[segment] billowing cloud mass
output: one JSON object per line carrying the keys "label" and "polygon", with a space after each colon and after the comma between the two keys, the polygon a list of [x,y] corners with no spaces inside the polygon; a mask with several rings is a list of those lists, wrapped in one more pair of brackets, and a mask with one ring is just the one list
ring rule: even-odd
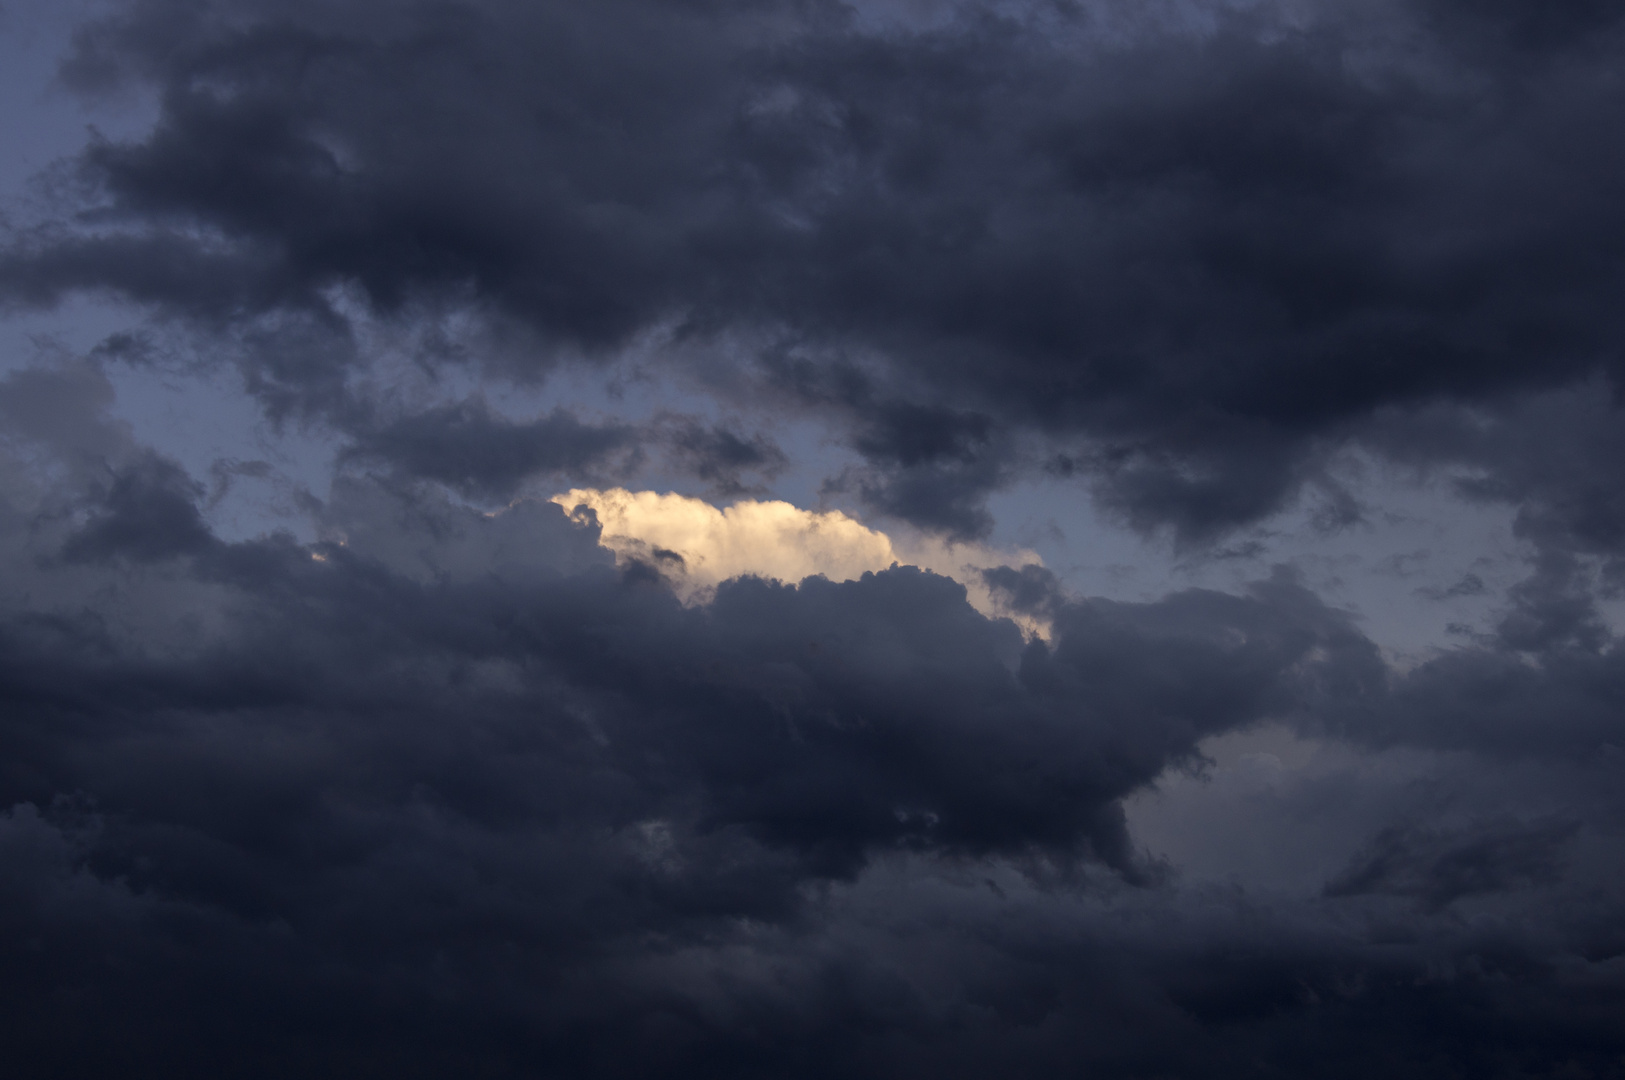
{"label": "billowing cloud mass", "polygon": [[0,720],[0,1039],[7,1077],[246,1077],[1625,1077],[1625,429],[1621,418],[1625,255],[1625,7],[1588,0],[1140,0],[439,0],[18,0],[0,18]]}
{"label": "billowing cloud mass", "polygon": [[672,579],[680,595],[690,599],[710,598],[718,584],[747,574],[793,584],[816,575],[843,582],[905,563],[952,578],[965,587],[970,603],[983,614],[1010,617],[1030,627],[1032,613],[1015,604],[986,577],[988,571],[1018,565],[1030,574],[1043,571],[1041,559],[1027,551],[999,552],[977,543],[957,543],[923,535],[902,544],[837,510],[808,512],[783,501],[741,500],[723,508],[681,494],[646,491],[572,489],[549,500],[575,515],[584,507],[601,528],[600,542],[623,560],[636,560]]}

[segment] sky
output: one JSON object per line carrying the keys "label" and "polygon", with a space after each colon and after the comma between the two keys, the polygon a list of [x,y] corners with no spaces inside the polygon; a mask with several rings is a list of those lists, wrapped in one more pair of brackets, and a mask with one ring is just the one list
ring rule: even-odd
{"label": "sky", "polygon": [[1625,1077],[1625,139],[1625,8],[1599,0],[323,0],[0,0],[0,1042],[11,1077],[797,1078],[802,1077]]}

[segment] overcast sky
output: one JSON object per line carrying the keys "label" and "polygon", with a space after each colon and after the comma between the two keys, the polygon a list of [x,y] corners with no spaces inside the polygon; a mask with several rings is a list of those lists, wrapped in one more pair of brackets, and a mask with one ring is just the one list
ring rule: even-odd
{"label": "overcast sky", "polygon": [[73,0],[3,0],[0,9],[0,1039],[10,1077],[1615,1077],[1625,1070],[1625,7],[1607,0]]}

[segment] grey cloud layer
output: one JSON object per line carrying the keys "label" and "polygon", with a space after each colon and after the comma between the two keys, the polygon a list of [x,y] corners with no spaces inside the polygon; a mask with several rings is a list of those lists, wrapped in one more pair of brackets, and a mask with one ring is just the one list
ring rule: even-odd
{"label": "grey cloud layer", "polygon": [[[91,370],[24,373],[0,385],[0,408],[50,407],[49,443],[14,437],[12,460],[57,465],[49,486],[9,470],[0,538],[11,571],[0,616],[0,918],[4,1029],[21,1075],[334,1075],[737,1076],[1046,1074],[1081,1064],[1105,1074],[1437,1075],[1437,1064],[1487,1075],[1614,1068],[1619,1060],[1617,867],[1607,840],[1622,824],[1608,724],[1548,687],[1516,725],[1535,761],[1550,750],[1577,776],[1566,812],[1513,799],[1494,815],[1431,827],[1401,821],[1357,848],[1318,900],[1180,888],[1125,832],[1121,801],[1170,767],[1195,766],[1197,741],[1272,717],[1312,728],[1334,715],[1353,739],[1428,746],[1444,731],[1491,763],[1504,748],[1459,726],[1438,692],[1479,700],[1484,669],[1558,686],[1578,664],[1601,695],[1625,686],[1607,636],[1503,636],[1401,676],[1351,624],[1283,573],[1241,597],[1195,590],[1140,604],[1067,599],[1039,569],[988,574],[1018,608],[1054,618],[1049,645],[974,612],[957,583],[903,567],[848,583],[733,581],[705,607],[683,608],[651,567],[616,568],[593,533],[550,503],[526,502],[492,518],[400,478],[341,480],[321,512],[332,542],[220,542],[199,518],[197,486],[106,418],[107,388]],[[1573,584],[1556,565],[1522,594],[1527,612]]]}
{"label": "grey cloud layer", "polygon": [[[294,364],[267,345],[250,361],[266,399],[332,413],[342,398],[345,324],[329,290],[353,287],[381,314],[465,304],[538,335],[528,357],[566,348],[602,355],[656,326],[743,356],[740,377],[838,418],[869,467],[848,486],[881,509],[962,534],[986,529],[981,498],[1036,462],[1087,476],[1130,521],[1197,539],[1268,514],[1324,469],[1325,455],[1385,408],[1494,402],[1508,393],[1581,381],[1618,363],[1621,224],[1613,137],[1625,102],[1608,74],[1622,44],[1619,20],[1601,5],[1412,4],[1213,7],[1191,25],[1107,6],[964,13],[929,30],[867,33],[831,3],[651,4],[620,0],[595,6],[491,3],[423,6],[133,3],[82,33],[67,79],[90,92],[133,81],[160,93],[161,120],[145,140],[91,144],[76,164],[89,216],[14,235],[0,274],[13,298],[39,303],[75,289],[109,289],[203,325],[300,334],[284,348],[313,358]],[[337,336],[330,353],[313,355],[308,334]]]}
{"label": "grey cloud layer", "polygon": [[[44,177],[47,211],[13,215],[0,248],[0,295],[23,308],[86,292],[135,302],[148,319],[76,361],[16,371],[0,381],[0,1033],[16,1076],[1221,1076],[1622,1076],[1624,653],[1602,610],[1625,580],[1618,438],[1622,15],[1600,1],[945,7],[928,27],[810,2],[433,3],[131,0],[82,29],[62,75],[81,94],[156,93],[157,127],[129,141],[100,139]],[[1533,562],[1486,628],[1402,668],[1287,569],[1233,595],[1193,589],[1137,604],[1075,597],[1036,565],[984,573],[1010,608],[1054,627],[1047,643],[971,609],[960,584],[904,566],[849,582],[736,580],[684,607],[653,565],[620,565],[556,505],[513,497],[533,482],[614,483],[656,460],[726,498],[760,489],[791,464],[779,422],[823,424],[850,452],[822,489],[951,535],[986,532],[989,496],[1026,477],[1070,478],[1132,524],[1198,547],[1319,487],[1331,529],[1367,513],[1336,481],[1335,456],[1351,445],[1419,471],[1448,470],[1461,496],[1513,505]],[[295,498],[323,539],[225,540],[210,524],[206,486],[112,417],[112,372],[153,375],[181,344],[205,364],[236,364],[270,420],[342,439],[332,491]],[[1138,844],[1124,805],[1171,775],[1217,775],[1202,750],[1268,722],[1363,761],[1195,828],[1226,851],[1300,829],[1329,869],[1304,891],[1189,879]],[[642,364],[715,407],[602,417],[550,401],[529,417],[504,411],[503,388],[533,390],[566,367],[615,372]],[[220,463],[216,492],[260,466]]]}

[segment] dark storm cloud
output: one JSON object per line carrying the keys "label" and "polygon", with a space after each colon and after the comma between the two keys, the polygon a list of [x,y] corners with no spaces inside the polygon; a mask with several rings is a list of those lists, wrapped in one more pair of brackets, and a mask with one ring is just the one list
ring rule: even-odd
{"label": "dark storm cloud", "polygon": [[409,475],[437,480],[475,494],[508,498],[525,479],[537,474],[565,474],[577,477],[627,470],[628,462],[617,468],[607,459],[636,451],[637,430],[626,424],[587,425],[563,409],[529,422],[515,422],[492,414],[482,401],[469,401],[410,414],[362,435],[347,453],[351,458],[380,460],[403,469]]}
{"label": "dark storm cloud", "polygon": [[62,546],[63,557],[76,561],[100,561],[120,557],[148,563],[208,549],[213,539],[194,504],[203,489],[174,464],[152,456],[112,475],[97,512]]}
{"label": "dark storm cloud", "polygon": [[1564,390],[1488,402],[1476,409],[1433,407],[1386,417],[1374,433],[1373,441],[1395,460],[1417,465],[1440,464],[1455,468],[1455,490],[1472,500],[1503,503],[1517,507],[1516,532],[1541,548],[1603,556],[1613,561],[1625,546],[1625,491],[1617,481],[1625,458],[1625,424],[1621,423],[1619,395],[1602,379]]}
{"label": "dark storm cloud", "polygon": [[693,417],[666,414],[640,425],[617,421],[585,422],[563,407],[532,420],[518,421],[497,414],[480,398],[409,412],[383,422],[363,413],[348,424],[353,440],[340,456],[349,466],[382,466],[404,477],[438,481],[472,497],[507,501],[532,479],[589,486],[624,486],[655,455],[669,468],[693,476],[720,499],[763,493],[762,481],[773,479],[788,463],[787,455],[762,433],[743,433],[725,424],[705,423]]}
{"label": "dark storm cloud", "polygon": [[829,486],[830,491],[852,487],[868,506],[959,538],[983,537],[992,530],[993,520],[982,504],[985,496],[1006,481],[1008,453],[992,444],[993,421],[989,416],[891,401],[867,407],[869,418],[852,443],[872,467],[834,479]]}
{"label": "dark storm cloud", "polygon": [[1499,50],[1536,53],[1585,45],[1587,37],[1619,25],[1622,19],[1620,9],[1604,0],[1560,0],[1551,4],[1530,5],[1511,0],[1491,0],[1484,2],[1469,0],[1433,0],[1420,6],[1424,16],[1446,29],[1471,35],[1483,35],[1487,40],[1484,44]]}
{"label": "dark storm cloud", "polygon": [[981,503],[986,494],[998,487],[1002,478],[998,463],[985,458],[970,462],[937,462],[900,467],[847,470],[827,481],[823,490],[831,495],[854,490],[867,506],[880,512],[895,515],[924,528],[944,532],[958,539],[972,539],[986,536],[994,526],[992,516]]}
{"label": "dark storm cloud", "polygon": [[[812,578],[797,589],[748,579],[724,585],[705,609],[683,609],[665,589],[608,571],[563,579],[545,569],[548,550],[597,549],[552,504],[528,504],[522,530],[539,565],[526,574],[483,559],[441,565],[428,585],[415,584],[417,563],[398,561],[426,544],[448,555],[496,529],[473,511],[425,506],[367,485],[340,490],[358,508],[330,512],[346,541],[311,554],[282,540],[227,546],[205,532],[173,465],[147,461],[109,485],[101,509],[63,543],[69,560],[154,562],[192,556],[192,571],[266,612],[237,634],[217,631],[208,652],[167,673],[132,656],[96,676],[67,680],[79,694],[107,695],[84,706],[109,717],[121,713],[119,678],[175,686],[165,710],[195,708],[194,690],[234,671],[265,667],[244,685],[282,684],[266,707],[333,708],[341,700],[401,703],[420,697],[430,712],[406,725],[431,723],[434,698],[460,692],[454,669],[491,664],[496,715],[537,708],[535,736],[562,721],[582,753],[607,755],[599,768],[618,772],[645,816],[682,812],[702,835],[735,831],[805,862],[796,874],[849,876],[876,850],[1037,854],[1064,861],[1085,853],[1136,873],[1114,802],[1188,754],[1202,736],[1293,708],[1307,653],[1367,648],[1334,614],[1285,580],[1262,586],[1256,599],[1192,592],[1151,607],[1098,602],[1064,608],[1055,645],[1024,644],[1013,626],[977,615],[956,583],[904,567],[843,585]],[[548,695],[579,696],[588,715],[546,722]],[[482,702],[479,679],[461,691]],[[292,651],[300,667],[278,675]]]}
{"label": "dark storm cloud", "polygon": [[[63,78],[84,94],[155,93],[157,126],[135,139],[93,138],[0,249],[6,302],[44,306],[81,291],[135,301],[153,318],[93,357],[150,373],[172,339],[239,369],[273,420],[336,430],[344,466],[324,498],[301,494],[319,538],[222,539],[204,486],[109,415],[113,385],[92,363],[9,374],[0,387],[0,1037],[17,1076],[1270,1076],[1616,1076],[1624,1063],[1619,794],[1625,659],[1598,599],[1623,580],[1614,387],[1621,334],[1620,19],[1611,5],[1435,1],[1238,10],[1064,5],[959,10],[925,30],[817,1],[394,4],[135,0],[82,29]],[[734,580],[685,607],[652,566],[616,563],[587,519],[524,497],[489,517],[457,499],[507,500],[535,479],[618,478],[648,453],[729,495],[787,464],[770,423],[787,409],[832,425],[859,460],[830,481],[875,508],[963,538],[987,532],[987,496],[1035,470],[1076,478],[1129,523],[1199,544],[1314,492],[1327,530],[1367,513],[1330,473],[1350,441],[1422,470],[1449,468],[1466,496],[1512,505],[1534,555],[1487,630],[1400,667],[1286,569],[1233,595],[1194,589],[1135,603],[1073,597],[1041,566],[984,573],[997,605],[1049,627],[1042,641],[970,607],[962,585],[906,566],[847,582]],[[1180,773],[1226,783],[1209,753],[1270,723],[1363,762],[1286,805],[1326,859],[1304,894],[1195,881],[1139,844],[1124,805]],[[505,373],[530,385],[562,362],[617,364],[624,348],[638,363],[683,365],[719,408],[600,423],[553,401],[518,419],[449,387]],[[1325,825],[1388,769],[1411,787],[1355,829]],[[391,361],[425,370],[436,397],[389,384]]]}
{"label": "dark storm cloud", "polygon": [[744,434],[722,424],[705,424],[692,418],[671,418],[663,435],[671,450],[671,456],[697,478],[709,484],[717,496],[727,498],[761,491],[760,486],[746,483],[747,475],[753,473],[762,480],[772,480],[790,461],[778,445],[762,433]]}
{"label": "dark storm cloud", "polygon": [[1531,575],[1511,589],[1493,632],[1475,635],[1471,645],[1443,651],[1403,673],[1343,683],[1324,703],[1314,722],[1353,739],[1382,745],[1424,746],[1510,759],[1598,760],[1616,754],[1623,735],[1618,707],[1625,698],[1625,651],[1597,608],[1596,581],[1575,556],[1548,551],[1535,558]]}
{"label": "dark storm cloud", "polygon": [[[190,489],[159,461],[135,471],[153,507],[131,518],[118,484],[103,489],[75,563],[39,563],[38,575],[94,575],[104,617],[11,606],[0,625],[5,870],[0,876],[7,1028],[25,1076],[96,1067],[133,1075],[346,1075],[365,1063],[401,1075],[889,1075],[902,1068],[978,1076],[996,1059],[1029,1074],[1085,1059],[1110,1075],[1196,1068],[1243,1074],[1260,1054],[1300,1075],[1356,1075],[1377,1036],[1389,1061],[1588,1062],[1620,1051],[1611,1005],[1550,978],[1551,953],[1504,929],[1397,950],[1320,926],[1308,912],[1240,913],[1098,876],[1101,861],[1132,883],[1157,876],[1124,834],[1118,799],[1192,753],[1197,740],[1372,677],[1370,644],[1286,576],[1239,597],[1194,591],[1149,604],[1065,601],[1033,573],[1011,574],[1048,596],[1056,627],[1047,647],[974,612],[955,583],[905,568],[843,584],[734,581],[706,608],[683,608],[657,581],[615,573],[592,535],[550,504],[526,503],[492,519],[434,497],[345,480],[327,514],[345,544],[195,542],[172,503]],[[1342,893],[1395,891],[1452,900],[1531,881],[1562,835],[1495,829],[1409,845]],[[128,626],[147,589],[190,591],[189,616],[212,625],[205,636],[178,622]],[[1581,1010],[1560,1035],[1520,1012],[1532,1002]],[[907,922],[935,921],[928,957]]]}
{"label": "dark storm cloud", "polygon": [[[4,794],[22,843],[45,854],[8,864],[8,880],[23,897],[13,928],[44,932],[83,917],[120,962],[178,979],[185,1025],[219,1014],[241,1024],[247,1003],[186,1000],[212,982],[209,953],[260,969],[266,924],[288,925],[313,953],[272,962],[293,984],[261,969],[273,1000],[307,987],[311,960],[349,939],[332,977],[372,995],[419,997],[439,975],[409,941],[420,933],[468,940],[453,977],[483,984],[486,963],[565,966],[628,935],[673,934],[685,941],[719,918],[783,920],[804,905],[798,888],[810,879],[847,878],[883,851],[1070,859],[1088,854],[1138,874],[1114,801],[1190,748],[1200,733],[1240,723],[1275,703],[1288,671],[1321,634],[1310,624],[1255,643],[1231,641],[1229,623],[1278,622],[1259,602],[1193,596],[1178,624],[1125,607],[1078,613],[1080,627],[1111,624],[1112,662],[1089,639],[1051,652],[972,612],[956,584],[904,569],[839,586],[813,579],[798,590],[749,580],[726,586],[708,609],[683,609],[665,589],[589,558],[594,538],[549,504],[526,504],[508,568],[490,554],[507,522],[351,482],[331,512],[346,541],[309,551],[281,539],[229,546],[204,535],[175,466],[149,460],[118,477],[62,551],[86,574],[95,564],[164,563],[158,588],[205,590],[188,607],[215,627],[198,641],[160,623],[132,636],[102,619],[12,609],[0,637],[6,700]],[[1079,666],[1118,667],[1133,682],[1137,648],[1189,670],[1190,685],[1134,705],[1131,685],[1074,721]],[[60,943],[43,978],[94,979],[124,1022],[142,1024],[132,986],[98,979],[93,960]],[[436,895],[472,874],[492,883],[488,898],[438,915]],[[29,905],[56,889],[83,892],[87,905],[56,916]],[[430,579],[409,560],[425,545],[444,554]],[[195,944],[183,945],[145,919],[180,920]],[[90,825],[46,828],[31,805]],[[158,1023],[159,1041],[187,1033]]]}
{"label": "dark storm cloud", "polygon": [[1411,897],[1427,912],[1438,912],[1462,897],[1556,883],[1561,878],[1561,849],[1578,828],[1574,822],[1521,823],[1514,821],[1491,821],[1463,831],[1439,831],[1417,826],[1395,826],[1382,830],[1324,890],[1330,898],[1382,893]]}
{"label": "dark storm cloud", "polygon": [[1059,582],[1055,574],[1042,566],[1031,564],[1018,570],[1005,566],[982,571],[984,580],[989,587],[1012,611],[1029,615],[1052,616],[1058,605],[1064,602]]}
{"label": "dark storm cloud", "polygon": [[88,91],[134,81],[160,93],[161,119],[145,140],[93,143],[78,160],[96,230],[58,224],[15,236],[0,272],[12,297],[39,303],[76,288],[107,289],[205,323],[296,311],[332,319],[328,289],[357,288],[376,312],[403,317],[419,303],[463,303],[594,355],[665,323],[718,343],[775,340],[821,370],[858,354],[872,391],[843,399],[852,442],[881,472],[863,490],[876,505],[933,527],[975,533],[983,494],[1033,463],[1017,443],[988,433],[1026,430],[1056,441],[1128,520],[1197,540],[1277,510],[1378,407],[1569,383],[1617,362],[1621,263],[1620,162],[1610,151],[1625,101],[1607,74],[1621,50],[1619,19],[1608,5],[1407,3],[1207,12],[1206,26],[1102,7],[961,14],[929,30],[870,33],[834,4],[473,4],[414,7],[253,2],[188,5],[135,3],[83,32],[65,76]]}
{"label": "dark storm cloud", "polygon": [[[126,1075],[332,1075],[743,1076],[1047,1074],[1082,1062],[1103,1075],[1254,1074],[1261,1060],[1295,1075],[1428,1074],[1440,1059],[1478,1070],[1607,1068],[1622,1050],[1609,942],[1619,940],[1617,912],[1581,891],[1540,907],[1568,836],[1537,825],[1412,834],[1332,900],[1267,902],[1181,889],[1125,830],[1122,800],[1174,766],[1199,767],[1198,740],[1274,717],[1298,721],[1336,701],[1353,709],[1399,690],[1368,640],[1284,572],[1237,596],[1193,590],[1145,604],[1069,599],[1040,568],[988,573],[1012,606],[1052,620],[1048,644],[973,611],[955,582],[905,567],[843,583],[731,581],[706,605],[684,608],[654,574],[627,573],[556,505],[527,500],[489,517],[403,476],[340,478],[320,515],[328,540],[223,542],[202,525],[199,486],[120,432],[93,371],[17,375],[0,386],[0,407],[55,404],[26,445],[74,466],[45,489],[8,470],[0,534],[13,573],[0,615],[0,964],[6,1035],[20,1076],[107,1069]],[[1431,911],[1359,913],[1393,893],[1453,909],[1487,899],[1534,905],[1495,921],[1439,928]],[[1573,579],[1555,563],[1519,597],[1530,611],[1567,594]],[[1601,663],[1598,642],[1545,634],[1546,679],[1565,650]],[[1476,646],[1479,663],[1499,663],[1511,643]]]}

